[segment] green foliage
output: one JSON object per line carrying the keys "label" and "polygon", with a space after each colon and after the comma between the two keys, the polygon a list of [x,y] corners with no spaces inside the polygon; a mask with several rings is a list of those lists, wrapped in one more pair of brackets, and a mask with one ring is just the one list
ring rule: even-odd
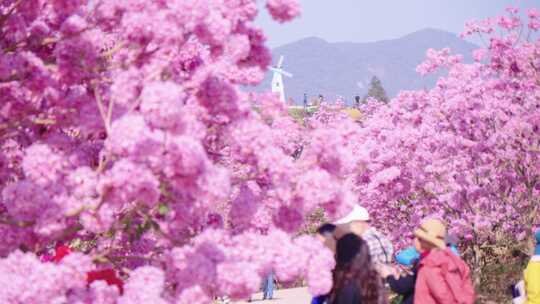
{"label": "green foliage", "polygon": [[170,210],[168,206],[166,204],[162,203],[161,202],[158,206],[158,214],[162,216],[166,215]]}
{"label": "green foliage", "polygon": [[366,96],[364,96],[363,101],[364,102],[366,101],[368,97],[371,97],[383,102],[387,103],[389,101],[385,90],[382,85],[381,81],[375,76],[373,76],[371,80],[370,85],[368,92]]}
{"label": "green foliage", "polygon": [[299,123],[303,123],[304,118],[311,116],[318,110],[318,106],[310,106],[305,108],[303,107],[294,106],[296,107],[289,107],[288,109],[289,115],[290,115]]}
{"label": "green foliage", "polygon": [[399,295],[400,296],[395,296],[391,298],[389,303],[392,304],[398,304],[402,303],[404,299],[403,296]]}

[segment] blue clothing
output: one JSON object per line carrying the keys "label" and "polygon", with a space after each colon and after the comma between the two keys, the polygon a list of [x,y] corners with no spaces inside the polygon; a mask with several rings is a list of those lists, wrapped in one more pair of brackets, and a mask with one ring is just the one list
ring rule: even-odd
{"label": "blue clothing", "polygon": [[[395,258],[398,263],[402,265],[407,267],[411,267],[420,257],[420,253],[417,251],[415,247],[411,246],[401,251],[397,254]],[[449,248],[452,252],[458,256],[460,256],[459,250],[456,246],[456,245],[451,244],[450,243]],[[538,247],[540,253],[540,245],[536,247]]]}
{"label": "blue clothing", "polygon": [[458,249],[455,245],[451,244],[453,245],[450,245],[450,249],[452,252],[458,256],[460,256],[460,253]]}
{"label": "blue clothing", "polygon": [[414,248],[416,247],[410,247],[401,251],[397,254],[395,258],[398,263],[404,266],[411,267],[420,257],[420,253]]}
{"label": "blue clothing", "polygon": [[538,230],[537,229],[535,233],[536,245],[534,255],[540,255],[540,229],[539,229]]}
{"label": "blue clothing", "polygon": [[264,279],[263,284],[263,299],[271,299],[273,298],[274,282],[273,274],[271,273]]}
{"label": "blue clothing", "polygon": [[311,302],[311,304],[324,304],[326,300],[327,296],[323,295],[315,297],[314,297]]}

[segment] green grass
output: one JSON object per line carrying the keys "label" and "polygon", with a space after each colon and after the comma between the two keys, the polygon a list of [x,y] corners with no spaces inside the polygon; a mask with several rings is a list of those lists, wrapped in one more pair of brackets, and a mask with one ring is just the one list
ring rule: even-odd
{"label": "green grass", "polygon": [[305,110],[303,106],[292,106],[288,108],[288,110],[289,114],[297,121],[301,123],[302,121],[303,123],[304,118],[308,117],[314,114],[318,109],[318,107],[314,106],[307,107]]}

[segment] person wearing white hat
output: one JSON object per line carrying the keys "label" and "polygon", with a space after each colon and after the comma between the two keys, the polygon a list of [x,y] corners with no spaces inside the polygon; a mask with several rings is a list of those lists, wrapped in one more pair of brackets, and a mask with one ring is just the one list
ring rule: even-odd
{"label": "person wearing white hat", "polygon": [[358,205],[355,205],[352,211],[343,218],[337,221],[335,225],[347,225],[348,230],[363,238],[368,245],[372,261],[376,264],[382,264],[387,265],[391,263],[394,251],[392,243],[386,236],[370,225],[371,219],[367,209]]}

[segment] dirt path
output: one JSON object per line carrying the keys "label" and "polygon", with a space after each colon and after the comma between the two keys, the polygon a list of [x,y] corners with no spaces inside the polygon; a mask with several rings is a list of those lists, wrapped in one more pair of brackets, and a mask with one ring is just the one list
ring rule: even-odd
{"label": "dirt path", "polygon": [[[306,288],[296,288],[292,289],[286,289],[278,290],[274,291],[274,299],[270,300],[262,301],[262,293],[255,294],[252,298],[252,302],[250,303],[267,304],[309,304],[311,300],[311,296]],[[244,304],[248,302],[238,302],[238,304]]]}

